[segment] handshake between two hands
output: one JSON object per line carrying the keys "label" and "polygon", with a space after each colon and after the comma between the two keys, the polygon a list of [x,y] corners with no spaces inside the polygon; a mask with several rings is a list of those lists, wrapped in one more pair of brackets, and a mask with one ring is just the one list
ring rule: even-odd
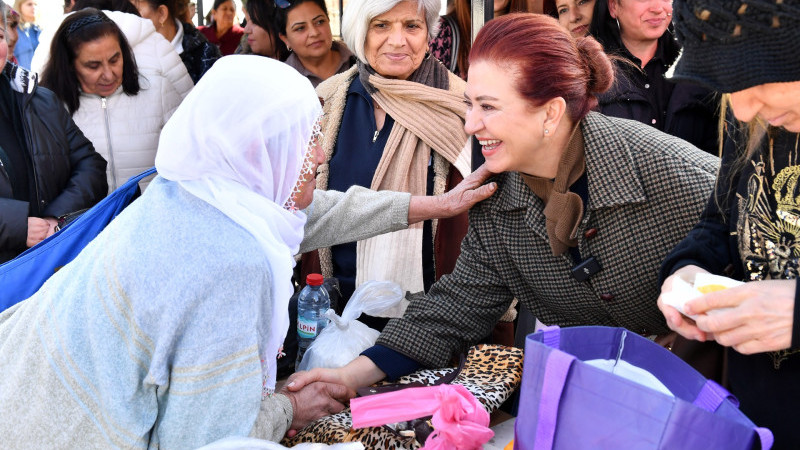
{"label": "handshake between two hands", "polygon": [[341,412],[356,394],[355,390],[344,383],[339,376],[337,369],[315,369],[310,371],[297,372],[290,376],[285,385],[280,389],[279,393],[285,395],[290,399],[293,409],[293,419],[286,437],[292,438],[301,429],[310,423],[322,417]]}

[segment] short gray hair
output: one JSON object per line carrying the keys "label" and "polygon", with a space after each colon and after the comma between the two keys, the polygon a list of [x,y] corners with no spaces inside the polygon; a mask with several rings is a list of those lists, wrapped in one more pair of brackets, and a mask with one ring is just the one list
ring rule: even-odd
{"label": "short gray hair", "polygon": [[425,20],[428,33],[428,40],[432,39],[437,36],[439,27],[438,17],[441,6],[441,0],[350,0],[345,8],[342,19],[343,40],[348,47],[363,63],[367,63],[364,51],[364,47],[370,22],[376,17],[389,11],[402,1],[416,2],[420,10],[424,11]]}

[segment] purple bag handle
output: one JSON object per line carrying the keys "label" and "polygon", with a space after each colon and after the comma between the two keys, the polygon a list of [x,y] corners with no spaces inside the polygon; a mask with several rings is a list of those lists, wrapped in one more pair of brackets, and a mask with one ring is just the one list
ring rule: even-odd
{"label": "purple bag handle", "polygon": [[[724,388],[712,380],[707,380],[693,403],[694,405],[711,412],[715,412],[726,399],[730,401],[737,409],[739,405],[739,400]],[[774,437],[771,431],[766,428],[756,426],[755,430],[760,440],[762,449],[770,449],[774,443]]]}
{"label": "purple bag handle", "polygon": [[738,407],[739,403],[737,399],[724,388],[712,380],[707,380],[703,387],[701,389],[693,403],[694,405],[711,412],[715,412],[724,401],[728,399],[732,402],[734,406]]}
{"label": "purple bag handle", "polygon": [[[570,368],[576,357],[561,351],[551,351],[547,358],[539,406],[535,443],[536,449],[552,449],[554,441],[558,411],[561,397]],[[560,349],[560,328],[556,326],[549,326],[542,329],[543,337],[543,344],[556,350]]]}
{"label": "purple bag handle", "polygon": [[547,359],[539,406],[535,443],[536,449],[552,450],[559,406],[564,386],[572,364],[576,358],[564,352],[558,351],[550,351]]}
{"label": "purple bag handle", "polygon": [[[562,393],[572,364],[577,359],[573,356],[561,351],[551,351],[547,358],[538,414],[535,444],[537,449],[553,449],[558,410]],[[694,405],[711,412],[715,412],[727,398],[738,408],[739,404],[738,400],[724,388],[712,380],[707,380],[694,401]],[[543,339],[543,344],[556,350],[560,350],[560,328],[556,326],[549,326],[542,329]],[[769,429],[756,426],[755,430],[759,437],[761,448],[771,448],[774,442],[774,437]]]}

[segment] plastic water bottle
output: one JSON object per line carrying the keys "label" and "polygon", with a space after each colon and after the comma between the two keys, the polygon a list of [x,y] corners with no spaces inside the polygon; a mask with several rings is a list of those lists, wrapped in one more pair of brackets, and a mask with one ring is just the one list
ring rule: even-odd
{"label": "plastic water bottle", "polygon": [[298,346],[297,359],[295,365],[295,370],[298,367],[306,350],[327,324],[328,320],[324,314],[330,307],[330,298],[326,289],[322,286],[324,280],[322,274],[308,274],[306,280],[307,285],[302,289],[298,298],[297,332],[298,334]]}

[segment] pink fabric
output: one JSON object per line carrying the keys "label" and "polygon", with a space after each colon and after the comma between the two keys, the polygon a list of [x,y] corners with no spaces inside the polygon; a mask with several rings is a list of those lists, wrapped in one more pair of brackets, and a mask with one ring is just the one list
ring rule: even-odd
{"label": "pink fabric", "polygon": [[352,399],[350,403],[354,428],[377,426],[410,420],[431,415],[434,431],[428,438],[423,449],[432,450],[477,450],[495,435],[488,427],[490,415],[468,390],[460,385],[441,385],[427,387],[411,388],[393,392]]}

